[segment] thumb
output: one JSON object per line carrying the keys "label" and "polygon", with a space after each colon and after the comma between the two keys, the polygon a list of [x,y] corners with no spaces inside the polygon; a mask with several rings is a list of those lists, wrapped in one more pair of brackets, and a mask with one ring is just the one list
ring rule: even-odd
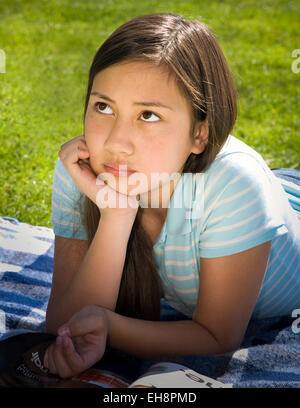
{"label": "thumb", "polygon": [[58,336],[71,336],[69,326],[68,328],[68,324],[63,324],[65,325],[60,326],[57,331]]}
{"label": "thumb", "polygon": [[103,327],[103,321],[106,317],[103,309],[99,307],[95,306],[86,306],[73,316],[68,322],[61,326],[58,330],[58,334],[62,336],[64,335],[71,336],[83,336],[89,333],[102,331]]}

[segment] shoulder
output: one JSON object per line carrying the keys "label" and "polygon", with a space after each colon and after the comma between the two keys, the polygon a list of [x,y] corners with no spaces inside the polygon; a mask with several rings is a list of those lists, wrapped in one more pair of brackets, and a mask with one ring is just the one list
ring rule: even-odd
{"label": "shoulder", "polygon": [[276,184],[276,178],[260,154],[245,143],[230,135],[227,141],[212,163],[204,174],[204,181],[209,191],[219,192],[225,190],[229,190],[234,191],[235,189],[239,190],[243,187],[253,185],[253,189],[260,190],[270,189],[274,183]]}
{"label": "shoulder", "polygon": [[259,154],[246,145],[237,143],[234,139],[232,145],[228,146],[222,151],[204,174],[199,190],[200,194],[196,198],[196,202],[199,207],[199,211],[195,212],[194,223],[195,230],[200,238],[201,256],[206,257],[224,256],[245,250],[262,243],[286,232],[284,216],[285,212],[284,199],[284,193],[277,179]]}
{"label": "shoulder", "polygon": [[206,173],[213,173],[221,168],[225,168],[234,171],[245,171],[254,170],[258,171],[263,170],[265,171],[268,167],[262,156],[255,150],[253,148],[242,141],[231,135],[230,134],[227,141],[220,151],[217,155],[215,159],[208,169]]}

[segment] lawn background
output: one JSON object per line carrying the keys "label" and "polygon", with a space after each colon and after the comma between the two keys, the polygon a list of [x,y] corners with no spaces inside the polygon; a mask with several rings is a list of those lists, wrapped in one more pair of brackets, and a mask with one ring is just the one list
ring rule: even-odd
{"label": "lawn background", "polygon": [[118,0],[114,1],[72,0],[0,0],[0,49],[4,50],[6,56],[5,73],[0,73],[0,215],[13,217],[30,224],[51,227],[51,195],[54,167],[61,144],[83,132],[83,110],[89,66],[96,51],[108,35],[122,23],[139,15],[157,12],[170,12],[180,14],[189,19],[199,19],[208,24],[215,34],[223,50],[233,74],[239,95],[239,111],[237,123],[232,133],[258,151],[271,168],[280,167],[300,169],[299,116],[299,74],[292,72],[292,50],[300,48],[299,36],[300,1],[267,0],[257,1],[167,1]]}

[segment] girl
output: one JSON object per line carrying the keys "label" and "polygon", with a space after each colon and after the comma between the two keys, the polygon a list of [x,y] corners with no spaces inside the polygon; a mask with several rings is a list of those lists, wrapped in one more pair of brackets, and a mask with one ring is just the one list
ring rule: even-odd
{"label": "girl", "polygon": [[[250,319],[284,315],[300,305],[300,253],[299,220],[280,183],[257,152],[230,134],[236,119],[236,91],[226,60],[214,36],[204,23],[188,21],[178,15],[163,13],[135,18],[119,27],[103,44],[96,53],[90,70],[84,116],[84,135],[76,137],[62,145],[54,175],[52,214],[55,238],[53,283],[46,318],[47,331],[58,334],[56,342],[49,347],[45,356],[45,364],[51,372],[66,377],[79,373],[101,359],[107,345],[142,359],[191,354],[217,354],[239,348]],[[184,317],[178,321],[160,321],[160,301],[162,297]],[[113,194],[115,205],[107,205],[106,197]]]}

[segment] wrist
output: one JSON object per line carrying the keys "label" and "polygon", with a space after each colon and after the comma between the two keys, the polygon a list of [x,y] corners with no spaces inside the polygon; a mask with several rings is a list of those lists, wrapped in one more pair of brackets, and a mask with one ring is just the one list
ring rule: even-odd
{"label": "wrist", "polygon": [[114,214],[101,214],[99,221],[99,225],[109,225],[113,226],[115,225],[124,227],[128,226],[132,228],[133,225],[136,217],[136,214],[118,214],[117,212]]}
{"label": "wrist", "polygon": [[115,312],[114,312],[109,309],[103,308],[107,325],[107,331],[106,344],[107,346],[111,346],[111,338],[110,333],[111,335],[111,321]]}

